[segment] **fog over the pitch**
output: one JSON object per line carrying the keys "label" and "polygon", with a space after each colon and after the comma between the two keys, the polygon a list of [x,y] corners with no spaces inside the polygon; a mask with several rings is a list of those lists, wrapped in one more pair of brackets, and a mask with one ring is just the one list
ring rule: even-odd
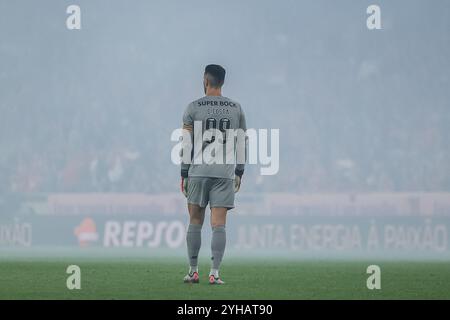
{"label": "fog over the pitch", "polygon": [[[321,236],[338,237],[338,246],[351,244],[353,224],[359,227],[364,244],[369,236],[372,218],[393,248],[402,249],[402,237],[422,242],[405,245],[405,254],[427,251],[427,225],[431,228],[430,248],[438,257],[445,242],[444,255],[449,256],[450,230],[448,196],[450,189],[450,7],[447,1],[376,1],[381,8],[382,30],[368,30],[366,25],[368,1],[299,1],[295,0],[273,1],[90,1],[80,0],[75,3],[81,7],[81,30],[67,30],[66,23],[68,1],[0,1],[0,195],[4,230],[27,219],[29,212],[24,213],[23,203],[57,193],[107,193],[160,195],[162,200],[168,194],[179,193],[180,169],[171,162],[171,132],[181,126],[182,114],[187,104],[203,95],[202,73],[206,64],[215,63],[223,65],[227,71],[223,94],[240,102],[246,113],[248,127],[258,129],[280,129],[280,171],[274,176],[261,176],[259,165],[247,165],[236,208],[246,219],[233,222],[236,236],[255,237],[254,242],[276,248],[277,231],[285,237],[283,241],[306,246],[303,232],[314,238],[314,231],[288,229],[294,223],[322,226]],[[249,223],[258,210],[266,215],[262,225],[239,229],[239,225]],[[339,229],[323,229],[328,225],[350,226],[344,237]],[[400,196],[403,192],[418,196],[391,200],[380,195]],[[232,247],[237,251],[251,246],[246,240]],[[376,194],[375,198],[351,198],[347,195]],[[370,218],[352,223],[355,216]],[[342,194],[341,198],[328,198],[329,194]],[[74,228],[85,216],[73,221]],[[404,213],[411,220],[400,220]],[[285,213],[280,203],[287,203]],[[428,193],[441,194],[424,198]]]}

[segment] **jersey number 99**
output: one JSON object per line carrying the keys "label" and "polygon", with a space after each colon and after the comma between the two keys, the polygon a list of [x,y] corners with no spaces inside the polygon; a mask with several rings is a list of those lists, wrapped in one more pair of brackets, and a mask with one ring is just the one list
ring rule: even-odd
{"label": "jersey number 99", "polygon": [[[223,143],[227,143],[226,142],[225,134],[226,130],[231,128],[231,123],[230,119],[226,118],[221,118],[219,121],[219,125],[217,128],[217,120],[214,118],[210,118],[206,119],[206,125],[205,123],[206,130],[213,129],[218,129],[222,132],[223,136]],[[210,141],[206,141],[207,143],[211,143],[215,141],[215,136],[213,135]]]}

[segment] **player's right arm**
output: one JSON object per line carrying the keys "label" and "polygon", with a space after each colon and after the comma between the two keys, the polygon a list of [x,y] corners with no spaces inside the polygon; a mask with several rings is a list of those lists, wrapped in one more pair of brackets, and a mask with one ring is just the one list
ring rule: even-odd
{"label": "player's right arm", "polygon": [[[245,160],[244,163],[237,163],[235,169],[235,192],[238,192],[240,188],[242,177],[244,173],[245,165]],[[246,161],[247,155],[247,137],[245,136],[243,143],[240,144],[241,140],[238,139],[238,143],[236,147],[240,149],[238,152],[243,152],[243,154]],[[245,133],[247,129],[246,122],[245,114],[241,107],[240,109],[239,128],[240,129],[242,129]]]}

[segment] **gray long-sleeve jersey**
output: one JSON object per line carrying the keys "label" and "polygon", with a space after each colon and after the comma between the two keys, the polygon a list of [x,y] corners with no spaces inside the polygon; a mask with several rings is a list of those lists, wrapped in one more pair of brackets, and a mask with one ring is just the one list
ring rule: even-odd
{"label": "gray long-sleeve jersey", "polygon": [[[183,126],[192,128],[191,137],[192,145],[195,145],[195,139],[202,139],[197,145],[202,147],[192,150],[190,163],[181,162],[181,172],[182,176],[223,178],[234,179],[234,174],[242,176],[245,164],[246,141],[238,138],[233,137],[234,141],[232,152],[227,148],[225,143],[227,138],[232,136],[226,135],[227,129],[241,129],[240,133],[247,131],[245,116],[240,104],[226,97],[220,96],[206,96],[190,103],[185,110],[183,117]],[[223,159],[222,163],[206,163],[207,161],[203,155],[208,154],[214,155],[216,150],[210,152],[213,147],[217,148],[220,146],[223,152]],[[236,158],[236,150],[243,150],[244,156],[244,162]],[[233,155],[233,162],[228,161],[226,157],[232,153]],[[201,152],[203,162],[197,163]],[[208,131],[206,138],[203,140],[203,134]],[[215,136],[222,133],[220,138]]]}

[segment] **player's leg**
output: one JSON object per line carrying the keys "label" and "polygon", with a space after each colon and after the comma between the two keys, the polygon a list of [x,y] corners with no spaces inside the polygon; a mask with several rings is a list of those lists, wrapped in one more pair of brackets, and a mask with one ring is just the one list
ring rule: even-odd
{"label": "player's leg", "polygon": [[196,204],[188,204],[188,207],[190,219],[188,228],[186,236],[188,256],[189,258],[189,266],[190,264],[189,274],[198,273],[198,256],[201,245],[201,231],[204,220],[205,212],[205,207],[201,207]]}
{"label": "player's leg", "polygon": [[189,224],[186,236],[187,250],[189,261],[189,273],[185,276],[184,281],[191,283],[199,283],[198,268],[198,256],[201,245],[201,231],[204,220],[206,204],[207,204],[207,198],[205,198],[205,192],[203,192],[205,182],[204,179],[189,178],[187,191],[189,218]]}
{"label": "player's leg", "polygon": [[217,179],[210,191],[211,221],[212,232],[211,247],[211,256],[212,262],[209,281],[212,284],[221,284],[225,283],[219,278],[219,269],[223,258],[226,245],[226,219],[228,210],[234,207],[234,187],[233,180],[229,179]]}
{"label": "player's leg", "polygon": [[226,216],[228,209],[220,207],[212,207],[211,210],[211,225],[212,229],[211,250],[211,255],[212,263],[210,273],[210,283],[213,284],[222,282],[219,276],[219,270],[222,259],[224,254],[226,243]]}

